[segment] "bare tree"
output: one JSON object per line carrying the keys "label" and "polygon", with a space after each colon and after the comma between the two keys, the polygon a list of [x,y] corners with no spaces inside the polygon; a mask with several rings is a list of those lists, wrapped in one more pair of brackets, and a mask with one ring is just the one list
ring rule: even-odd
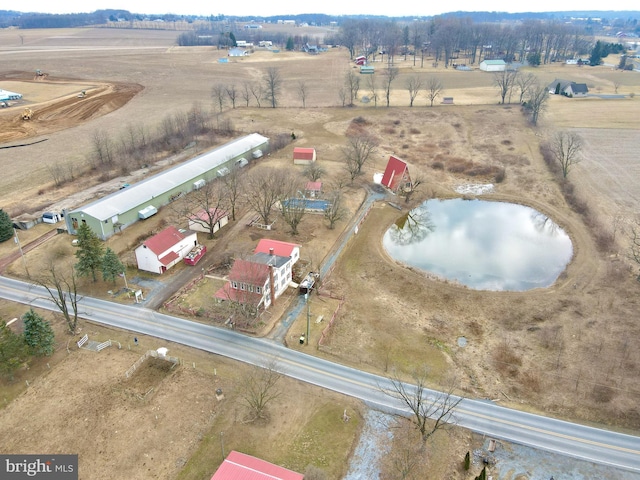
{"label": "bare tree", "polygon": [[63,274],[57,270],[53,262],[50,262],[47,268],[47,275],[35,281],[46,289],[51,299],[63,316],[70,334],[76,334],[78,318],[78,303],[81,298],[78,293],[76,281],[75,269],[71,267],[69,277]]}
{"label": "bare tree", "polygon": [[248,81],[244,81],[242,84],[242,88],[240,93],[243,100],[244,100],[246,108],[247,107],[249,107],[251,97],[252,97],[251,85]]}
{"label": "bare tree", "polygon": [[243,178],[241,175],[241,170],[239,166],[234,166],[227,175],[221,178],[221,180],[224,186],[224,193],[228,202],[232,221],[236,221],[236,215],[241,203],[242,194],[244,190],[244,185]]}
{"label": "bare tree", "polygon": [[261,106],[261,102],[264,97],[265,99],[265,92],[262,83],[250,83],[249,86],[251,94],[254,98],[259,109]]}
{"label": "bare tree", "polygon": [[284,197],[288,182],[288,172],[284,170],[265,168],[253,170],[247,177],[246,182],[245,197],[248,205],[260,216],[262,223],[266,225],[270,223],[271,217],[276,204]]}
{"label": "bare tree", "polygon": [[430,102],[430,106],[432,107],[436,98],[439,96],[443,88],[442,84],[437,78],[432,76],[427,82],[426,89],[426,95]]}
{"label": "bare tree", "polygon": [[357,98],[360,86],[360,77],[351,70],[345,74],[344,85],[344,89],[347,94],[349,98],[348,106],[353,106]]}
{"label": "bare tree", "polygon": [[298,235],[298,227],[307,212],[306,207],[306,199],[287,195],[286,198],[282,198],[279,203],[281,213],[285,222],[289,225],[291,235]]}
{"label": "bare tree", "polygon": [[525,96],[528,92],[530,87],[535,84],[536,80],[536,76],[530,72],[528,73],[521,73],[516,76],[515,83],[519,91],[519,103],[522,104]]}
{"label": "bare tree", "polygon": [[316,162],[312,162],[305,166],[302,173],[305,177],[314,182],[319,180],[321,178],[327,173],[325,169],[320,165]]}
{"label": "bare tree", "polygon": [[523,105],[530,115],[531,123],[535,126],[537,124],[539,117],[546,107],[548,98],[549,96],[547,87],[539,84],[530,86],[528,100]]}
{"label": "bare tree", "polygon": [[276,360],[272,360],[261,366],[254,366],[250,367],[246,374],[242,375],[237,385],[240,396],[249,409],[251,414],[250,421],[254,421],[259,419],[268,420],[268,415],[267,408],[270,403],[278,398],[282,393],[280,386],[281,380],[283,376],[277,369],[278,366]]}
{"label": "bare tree", "polygon": [[268,67],[264,78],[265,90],[266,99],[268,100],[272,108],[276,108],[278,101],[283,82],[281,74],[279,68],[275,67]]}
{"label": "bare tree", "polygon": [[299,97],[302,103],[302,107],[306,109],[306,101],[308,93],[308,88],[306,82],[303,80],[299,80],[297,85],[297,89]]}
{"label": "bare tree", "polygon": [[369,92],[370,97],[374,102],[374,107],[377,107],[377,103],[378,95],[377,96],[375,77],[374,75],[370,75],[368,76],[367,85]]}
{"label": "bare tree", "polygon": [[174,211],[179,215],[191,223],[196,224],[208,231],[208,238],[213,239],[216,231],[220,228],[222,219],[227,215],[228,203],[226,191],[222,182],[215,179],[206,183],[200,188],[182,196],[181,200],[175,204]]}
{"label": "bare tree", "polygon": [[392,445],[388,454],[384,456],[381,467],[383,478],[391,478],[405,480],[417,480],[429,477],[427,470],[428,462],[428,452],[412,424],[411,421],[404,418],[397,418],[391,426],[391,430],[393,433]]}
{"label": "bare tree", "polygon": [[218,107],[218,112],[220,113],[223,111],[226,101],[226,89],[225,85],[219,83],[212,86],[212,98]]}
{"label": "bare tree", "polygon": [[362,169],[366,163],[370,160],[377,150],[378,142],[376,138],[367,132],[362,132],[347,136],[347,145],[343,149],[343,153],[345,157],[346,164],[345,166],[349,174],[352,182],[358,176],[362,174]]}
{"label": "bare tree", "polygon": [[102,130],[96,130],[93,135],[93,152],[96,160],[99,166],[104,166],[108,167],[112,166],[114,162],[113,147],[113,143],[107,133]]}
{"label": "bare tree", "polygon": [[561,167],[563,178],[567,177],[571,167],[581,161],[581,153],[583,145],[582,138],[577,134],[573,132],[560,131],[555,133],[550,143],[550,147],[555,159]]}
{"label": "bare tree", "polygon": [[410,107],[412,107],[416,97],[420,92],[423,86],[422,81],[419,75],[415,75],[408,78],[407,83],[407,88],[410,98]]}
{"label": "bare tree", "polygon": [[326,200],[329,202],[324,212],[324,218],[327,220],[329,229],[334,229],[336,223],[346,217],[348,212],[344,206],[344,198],[342,192],[338,187],[328,193]]}
{"label": "bare tree", "polygon": [[235,109],[236,107],[236,100],[238,96],[238,92],[235,83],[231,83],[231,84],[225,87],[227,95],[230,100],[232,104],[232,108]]}
{"label": "bare tree", "polygon": [[494,84],[499,88],[499,92],[501,99],[501,103],[504,104],[507,96],[510,96],[512,90],[516,82],[517,72],[516,70],[505,70],[494,73]]}
{"label": "bare tree", "polygon": [[424,443],[438,431],[445,428],[452,422],[455,409],[463,398],[455,396],[453,386],[442,392],[427,389],[428,367],[420,370],[416,370],[412,376],[414,384],[404,383],[395,372],[389,379],[390,387],[380,387],[382,392],[404,404],[411,412],[410,420],[420,433]]}
{"label": "bare tree", "polygon": [[386,102],[386,106],[389,107],[390,105],[390,95],[392,83],[399,74],[399,70],[395,67],[390,66],[384,70],[383,74],[385,94]]}

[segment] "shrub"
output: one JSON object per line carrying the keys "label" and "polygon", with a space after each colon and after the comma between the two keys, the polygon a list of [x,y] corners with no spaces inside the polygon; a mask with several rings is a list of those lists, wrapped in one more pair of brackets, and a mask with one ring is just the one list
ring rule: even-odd
{"label": "shrub", "polygon": [[432,163],[431,166],[434,170],[444,170],[444,163],[440,161],[436,161]]}

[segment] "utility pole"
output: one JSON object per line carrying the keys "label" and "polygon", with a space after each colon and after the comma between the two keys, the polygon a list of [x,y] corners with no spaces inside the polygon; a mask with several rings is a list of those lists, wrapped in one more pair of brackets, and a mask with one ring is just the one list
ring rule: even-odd
{"label": "utility pole", "polygon": [[306,342],[307,346],[309,344],[310,328],[310,310],[309,297],[310,293],[308,291],[305,295],[305,297],[307,305],[307,327],[306,338]]}
{"label": "utility pole", "polygon": [[14,240],[15,242],[18,246],[20,254],[22,258],[23,264],[28,278],[31,278],[30,277],[27,266],[26,261],[18,236],[16,229],[14,227]]}

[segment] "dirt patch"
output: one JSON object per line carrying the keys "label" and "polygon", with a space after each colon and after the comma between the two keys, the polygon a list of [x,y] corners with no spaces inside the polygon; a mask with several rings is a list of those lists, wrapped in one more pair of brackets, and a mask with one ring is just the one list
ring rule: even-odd
{"label": "dirt patch", "polygon": [[[17,91],[23,92],[23,104],[32,110],[33,114],[30,120],[22,120],[21,111],[10,109],[0,112],[0,143],[13,142],[36,136],[48,135],[60,130],[67,129],[107,114],[123,106],[144,88],[140,84],[102,83],[87,85],[76,79],[69,79],[48,77],[42,81],[31,80],[26,72],[14,72],[0,76],[0,83],[7,79],[11,79],[11,87]],[[77,95],[84,91],[87,95],[81,98]],[[54,100],[43,100],[53,96]],[[69,94],[69,89],[74,92]]]}

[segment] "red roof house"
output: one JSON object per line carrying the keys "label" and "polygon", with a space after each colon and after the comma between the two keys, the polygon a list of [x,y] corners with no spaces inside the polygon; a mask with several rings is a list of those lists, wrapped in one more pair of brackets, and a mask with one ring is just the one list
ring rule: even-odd
{"label": "red roof house", "polygon": [[294,147],[293,158],[294,164],[298,164],[305,165],[312,163],[316,161],[316,151],[314,148]]}
{"label": "red roof house", "polygon": [[148,271],[155,273],[163,273],[181,260],[198,244],[196,232],[182,232],[171,226],[144,241],[143,244],[135,249],[136,260],[138,265],[138,269]]}
{"label": "red roof house", "polygon": [[387,166],[383,175],[381,183],[390,190],[395,193],[399,190],[410,189],[411,187],[411,179],[406,162],[393,156],[390,156]]}
{"label": "red roof house", "polygon": [[281,257],[290,257],[292,266],[296,263],[300,256],[300,251],[301,245],[281,241],[266,239],[261,239],[255,249],[254,253],[274,254]]}
{"label": "red roof house", "polygon": [[252,456],[235,451],[231,451],[210,480],[304,480],[304,475],[295,472]]}

